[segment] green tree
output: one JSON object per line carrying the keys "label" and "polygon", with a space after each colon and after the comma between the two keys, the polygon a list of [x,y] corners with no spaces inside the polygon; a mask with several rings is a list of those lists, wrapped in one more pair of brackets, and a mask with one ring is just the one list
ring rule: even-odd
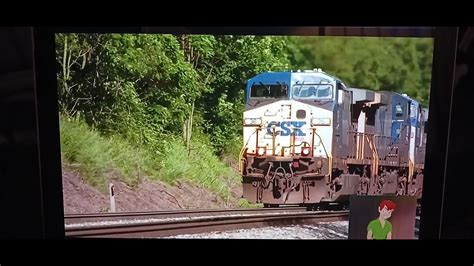
{"label": "green tree", "polygon": [[316,67],[321,68],[327,72],[337,76],[350,86],[370,89],[395,91],[405,93],[421,102],[425,106],[427,106],[430,88],[433,44],[432,39],[414,38],[381,38],[369,37],[365,38],[355,37],[287,37],[286,49],[292,69],[304,68],[311,69]]}

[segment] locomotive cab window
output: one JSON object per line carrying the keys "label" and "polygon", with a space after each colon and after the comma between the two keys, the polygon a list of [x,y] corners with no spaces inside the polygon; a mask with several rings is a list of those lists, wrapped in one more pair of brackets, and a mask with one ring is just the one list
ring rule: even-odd
{"label": "locomotive cab window", "polygon": [[404,116],[403,108],[402,108],[401,104],[397,104],[395,107],[395,117],[398,118],[403,118]]}
{"label": "locomotive cab window", "polygon": [[306,84],[302,85],[297,85],[293,86],[293,98],[295,99],[310,100],[331,100],[333,96],[333,86],[330,84]]}
{"label": "locomotive cab window", "polygon": [[253,84],[251,88],[251,94],[250,92],[252,98],[283,98],[287,97],[287,92],[288,88],[286,84],[271,85],[257,84]]}
{"label": "locomotive cab window", "polygon": [[410,105],[410,117],[412,118],[416,118],[417,120],[419,119],[418,115],[418,111],[416,105],[415,106],[412,102]]}

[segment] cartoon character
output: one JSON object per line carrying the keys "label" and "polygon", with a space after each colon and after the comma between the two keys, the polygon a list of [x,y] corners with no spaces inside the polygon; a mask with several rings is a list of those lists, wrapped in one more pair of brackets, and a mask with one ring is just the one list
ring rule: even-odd
{"label": "cartoon character", "polygon": [[368,224],[367,229],[367,239],[374,239],[378,240],[385,239],[392,239],[392,225],[387,219],[391,217],[392,213],[395,209],[397,205],[392,201],[388,200],[384,200],[380,202],[378,209],[379,213],[380,213],[378,218],[373,220]]}

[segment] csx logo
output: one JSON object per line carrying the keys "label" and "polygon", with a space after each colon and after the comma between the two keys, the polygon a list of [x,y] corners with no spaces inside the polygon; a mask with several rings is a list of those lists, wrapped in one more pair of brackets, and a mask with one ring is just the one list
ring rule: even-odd
{"label": "csx logo", "polygon": [[[271,135],[273,134],[272,127],[275,126],[276,128],[280,127],[281,131],[280,135],[283,136],[287,136],[291,135],[291,133],[294,133],[296,137],[297,136],[306,136],[306,134],[300,129],[307,123],[303,121],[287,121],[281,122],[277,121],[273,121],[268,123],[267,129],[267,133]],[[293,132],[291,130],[291,128],[293,128]]]}

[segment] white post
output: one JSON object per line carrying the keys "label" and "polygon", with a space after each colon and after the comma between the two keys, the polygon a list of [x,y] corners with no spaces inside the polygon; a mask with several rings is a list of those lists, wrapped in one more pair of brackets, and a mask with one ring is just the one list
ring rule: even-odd
{"label": "white post", "polygon": [[365,125],[366,121],[366,114],[362,109],[361,111],[358,120],[358,125],[357,132],[360,134],[357,134],[357,154],[356,158],[359,159],[364,159],[364,147],[365,149],[364,142]]}
{"label": "white post", "polygon": [[111,183],[109,183],[109,188],[110,204],[110,210],[111,212],[115,212],[116,211],[115,204],[114,189],[114,185]]}

